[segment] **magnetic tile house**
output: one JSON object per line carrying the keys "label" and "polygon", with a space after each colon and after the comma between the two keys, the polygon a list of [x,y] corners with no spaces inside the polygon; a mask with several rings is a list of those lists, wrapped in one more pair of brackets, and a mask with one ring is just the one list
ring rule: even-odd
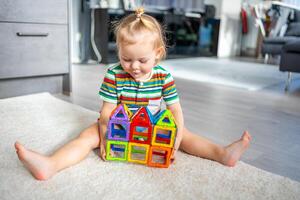
{"label": "magnetic tile house", "polygon": [[146,107],[142,107],[137,110],[134,115],[130,111],[126,105],[120,104],[112,113],[108,125],[108,130],[106,152],[106,159],[109,160],[125,161],[147,165],[153,167],[168,167],[170,164],[170,160],[176,136],[176,126],[174,118],[172,114],[169,110],[164,110],[153,117],[151,113]]}

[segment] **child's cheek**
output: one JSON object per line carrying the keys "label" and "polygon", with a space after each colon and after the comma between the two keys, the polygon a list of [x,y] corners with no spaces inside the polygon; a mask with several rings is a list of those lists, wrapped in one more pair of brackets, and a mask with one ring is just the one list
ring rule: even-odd
{"label": "child's cheek", "polygon": [[124,62],[122,65],[122,66],[124,70],[124,71],[128,72],[129,70],[128,64],[127,66]]}

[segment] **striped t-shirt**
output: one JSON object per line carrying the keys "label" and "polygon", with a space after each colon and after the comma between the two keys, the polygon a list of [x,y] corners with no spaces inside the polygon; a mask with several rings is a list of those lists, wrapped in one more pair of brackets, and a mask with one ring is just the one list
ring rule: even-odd
{"label": "striped t-shirt", "polygon": [[159,102],[163,98],[167,106],[179,101],[179,99],[175,85],[174,80],[170,73],[160,66],[155,66],[152,70],[152,77],[148,80],[144,82],[138,82],[133,79],[130,74],[124,71],[120,64],[110,67],[107,71],[100,89],[99,93],[101,97],[104,101],[117,104],[121,103],[134,106],[147,106],[153,102]]}

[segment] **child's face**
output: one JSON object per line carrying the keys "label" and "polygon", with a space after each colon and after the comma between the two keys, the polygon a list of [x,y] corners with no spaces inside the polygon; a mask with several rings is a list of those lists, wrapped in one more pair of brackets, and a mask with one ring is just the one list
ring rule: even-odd
{"label": "child's face", "polygon": [[153,39],[149,39],[149,34],[145,34],[144,36],[139,35],[137,39],[137,42],[133,44],[120,44],[119,47],[119,54],[120,62],[124,70],[128,73],[137,81],[141,81],[150,78],[151,72],[153,67],[157,64],[157,60],[159,59],[161,51],[160,48],[156,49],[154,48],[154,44]]}

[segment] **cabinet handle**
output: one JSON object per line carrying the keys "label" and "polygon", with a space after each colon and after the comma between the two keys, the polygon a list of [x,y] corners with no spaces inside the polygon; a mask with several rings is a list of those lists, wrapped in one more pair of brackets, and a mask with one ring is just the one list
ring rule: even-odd
{"label": "cabinet handle", "polygon": [[48,33],[27,33],[17,32],[17,34],[16,32],[17,36],[22,37],[46,37],[50,34]]}

